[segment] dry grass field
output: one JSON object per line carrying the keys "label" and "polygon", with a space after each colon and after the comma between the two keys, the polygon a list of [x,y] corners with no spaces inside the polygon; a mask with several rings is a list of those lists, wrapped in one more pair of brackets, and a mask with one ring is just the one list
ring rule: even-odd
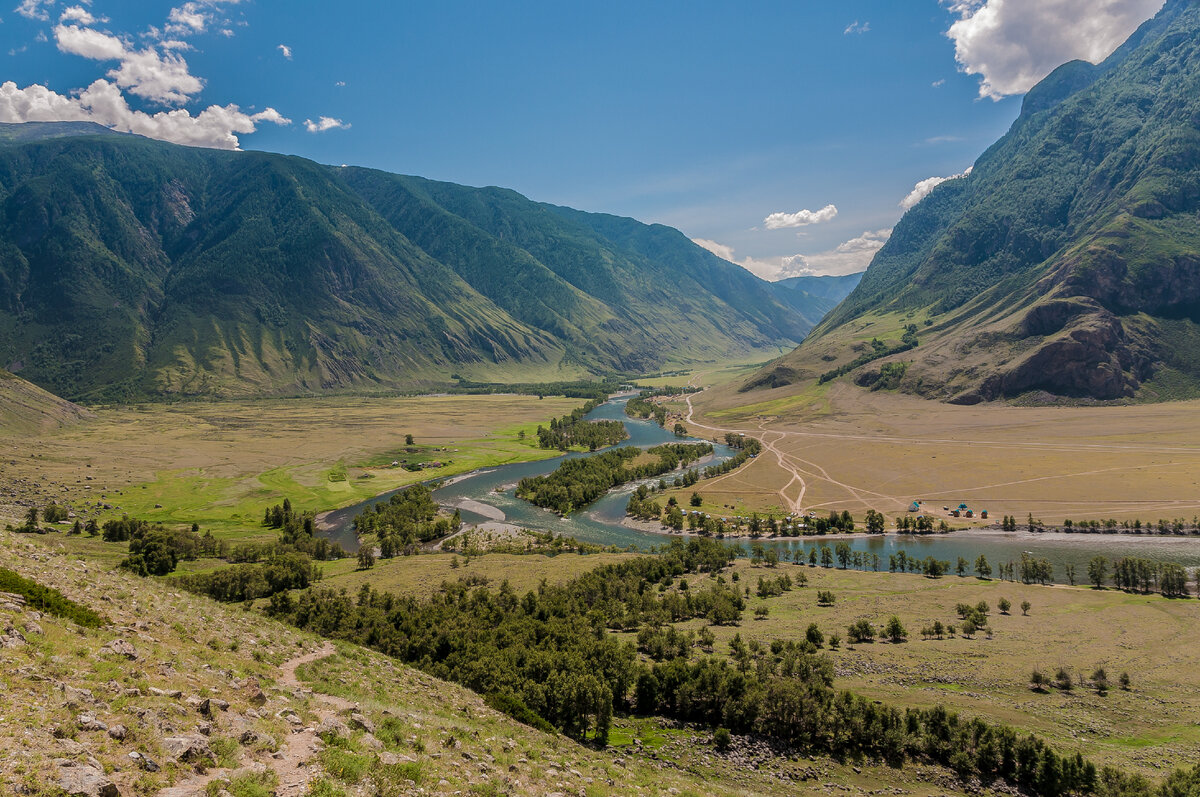
{"label": "dry grass field", "polygon": [[[381,492],[436,475],[449,476],[487,466],[552,456],[558,452],[539,450],[532,441],[517,439],[523,429],[531,439],[537,426],[580,405],[578,399],[496,395],[386,398],[315,398],[292,400],[159,404],[96,409],[94,419],[43,433],[0,429],[0,519],[16,520],[25,513],[21,502],[68,501],[76,510],[107,515],[126,513],[153,521],[198,523],[235,540],[258,533],[263,509],[287,496],[299,509],[327,509],[350,504]],[[414,434],[417,446],[447,449],[431,453],[446,463],[446,468],[413,473],[389,464],[402,456],[406,434]],[[97,504],[110,504],[111,510],[96,509]]]}
{"label": "dry grass field", "polygon": [[498,589],[505,580],[519,594],[536,589],[543,580],[550,584],[560,584],[598,567],[626,559],[634,555],[605,553],[589,554],[566,553],[555,555],[489,553],[483,556],[469,557],[446,553],[379,559],[372,569],[358,570],[356,560],[346,559],[323,564],[323,587],[344,588],[354,594],[365,582],[378,591],[425,598],[440,590],[442,583],[474,576],[486,578],[488,589]]}
{"label": "dry grass field", "polygon": [[[702,494],[713,502],[762,511],[847,509],[858,515],[870,507],[894,517],[919,498],[936,505],[964,502],[989,508],[995,519],[1007,513],[1023,520],[1028,514],[1052,524],[1065,519],[1190,519],[1200,513],[1200,403],[1188,402],[1106,407],[1021,407],[1005,405],[954,406],[885,392],[873,393],[838,381],[796,393],[788,389],[741,394],[728,381],[690,399],[695,411],[685,422],[694,433],[710,436],[732,430],[761,437],[768,450],[745,469],[699,486]],[[678,402],[685,415],[692,409]]]}
{"label": "dry grass field", "polygon": [[[859,572],[801,566],[753,567],[743,559],[734,568],[751,593],[741,627],[711,627],[717,638],[715,652],[728,653],[728,641],[738,632],[748,641],[802,640],[810,623],[842,637],[841,649],[829,653],[836,665],[839,685],[898,706],[939,705],[1039,733],[1064,750],[1078,751],[1100,762],[1121,764],[1158,778],[1162,770],[1200,761],[1200,602],[1077,587],[1024,585],[1018,583]],[[936,620],[959,626],[955,605],[982,601],[990,605],[989,623],[994,635],[923,640],[919,631]],[[1112,687],[1105,697],[1085,686],[1039,694],[1029,690],[1030,673],[1036,668],[1052,678],[1060,666],[1074,677],[1090,677],[1097,667],[1105,668]],[[862,617],[880,627],[895,614],[908,631],[908,641],[897,644],[880,641],[847,647],[847,627]],[[809,584],[776,597],[759,598],[754,595],[758,577],[805,573]],[[831,590],[837,599],[832,607],[817,606],[817,590]],[[1124,671],[1133,679],[1129,692],[1117,688],[1118,675]],[[1002,596],[1013,603],[1009,614],[1001,614],[996,605]],[[752,619],[759,605],[770,609],[767,619]],[[1033,604],[1027,617],[1018,608],[1026,600]],[[698,629],[694,622],[680,627]]]}

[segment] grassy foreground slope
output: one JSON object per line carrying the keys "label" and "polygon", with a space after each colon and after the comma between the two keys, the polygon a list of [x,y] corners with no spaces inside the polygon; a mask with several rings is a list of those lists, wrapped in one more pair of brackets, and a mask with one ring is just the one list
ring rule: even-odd
{"label": "grassy foreground slope", "polygon": [[62,399],[0,368],[0,428],[16,432],[37,432],[48,431],[94,417],[90,411]]}
{"label": "grassy foreground slope", "polygon": [[11,793],[58,795],[63,778],[93,775],[113,784],[122,795],[195,795],[226,788],[236,797],[275,793],[284,796],[358,794],[577,794],[780,795],[841,789],[856,794],[893,786],[913,795],[944,793],[954,778],[942,770],[912,766],[901,772],[873,766],[852,767],[825,760],[779,758],[744,739],[728,755],[714,755],[705,734],[652,724],[621,726],[620,748],[598,751],[524,726],[490,709],[477,695],[351,645],[333,646],[265,618],[173,590],[159,582],[112,571],[61,550],[52,538],[25,539],[0,531],[0,556],[9,567],[104,613],[109,622],[98,629],[83,628],[7,598],[0,599],[0,670],[6,705],[0,721],[0,788]]}
{"label": "grassy foreground slope", "polygon": [[[903,217],[855,290],[794,352],[759,374],[750,384],[757,388],[806,383],[845,367],[858,385],[875,385],[885,365],[900,388],[927,397],[967,404],[1037,392],[1094,400],[1187,398],[1197,396],[1200,372],[1195,356],[1200,304],[1200,240],[1194,218],[1200,203],[1200,139],[1195,124],[1200,105],[1200,7],[1192,0],[1171,0],[1101,65],[1071,61],[1028,92],[1020,116],[1007,134],[978,159],[969,175],[945,182]],[[910,327],[920,345],[899,347]]]}

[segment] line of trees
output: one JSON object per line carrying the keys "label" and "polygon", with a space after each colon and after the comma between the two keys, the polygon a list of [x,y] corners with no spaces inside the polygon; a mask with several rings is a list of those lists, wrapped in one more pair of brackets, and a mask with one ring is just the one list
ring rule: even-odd
{"label": "line of trees", "polygon": [[624,423],[614,420],[586,421],[585,416],[606,401],[604,397],[594,399],[564,417],[551,419],[548,429],[538,425],[537,434],[540,447],[546,449],[556,449],[564,452],[573,447],[583,447],[592,451],[617,444],[628,437]]}
{"label": "line of trees", "polygon": [[1176,563],[1162,562],[1134,557],[1123,557],[1110,564],[1106,557],[1096,555],[1088,562],[1088,580],[1097,588],[1102,588],[1107,578],[1111,577],[1112,584],[1120,589],[1131,592],[1149,593],[1157,588],[1163,596],[1173,598],[1190,596],[1187,570]]}
{"label": "line of trees", "polygon": [[382,501],[367,509],[354,518],[353,523],[356,534],[360,536],[373,534],[377,537],[381,558],[391,558],[400,554],[411,554],[416,552],[421,544],[448,536],[460,530],[462,525],[460,512],[456,509],[452,516],[439,516],[439,506],[432,496],[432,488],[423,484],[416,484],[393,493],[386,502]]}
{"label": "line of trees", "polygon": [[654,477],[687,465],[712,452],[712,445],[705,443],[676,443],[656,446],[645,452],[656,457],[657,461],[634,466],[630,462],[644,453],[638,448],[621,448],[586,457],[565,460],[550,474],[522,479],[518,484],[516,495],[536,505],[565,514],[588,505],[614,487],[633,481]]}
{"label": "line of trees", "polygon": [[1164,519],[1144,522],[1140,519],[1119,521],[1111,518],[1103,520],[1094,519],[1074,521],[1068,518],[1064,520],[1060,530],[1067,533],[1134,534],[1174,535],[1179,536],[1200,534],[1200,516],[1195,516],[1189,522],[1186,518]]}

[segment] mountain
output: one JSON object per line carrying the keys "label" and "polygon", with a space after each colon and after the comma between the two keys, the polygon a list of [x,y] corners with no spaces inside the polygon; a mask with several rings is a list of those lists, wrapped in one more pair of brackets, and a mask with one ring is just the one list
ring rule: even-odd
{"label": "mountain", "polygon": [[771,283],[775,291],[776,297],[803,315],[815,318],[815,323],[835,308],[860,282],[863,274],[859,273],[840,276],[800,276],[788,278]]}
{"label": "mountain", "polygon": [[943,183],[903,217],[854,290],[795,351],[758,373],[744,388],[773,387],[849,372],[858,384],[875,384],[885,363],[894,362],[889,375],[903,390],[960,403],[1044,394],[1094,400],[1175,398],[1200,394],[1200,224],[1200,7],[1195,0],[1172,0],[1101,65],[1073,61],[1059,68],[1029,92],[1010,131],[981,156],[968,176]]}
{"label": "mountain", "polygon": [[361,169],[331,167],[284,155],[185,148],[82,124],[0,125],[0,365],[59,395],[87,401],[194,395],[267,395],[355,389],[428,388],[459,377],[497,381],[535,381],[613,372],[654,370],[666,364],[712,360],[795,345],[814,323],[777,298],[771,285],[697,247],[676,229],[538,204],[510,190],[479,189]]}

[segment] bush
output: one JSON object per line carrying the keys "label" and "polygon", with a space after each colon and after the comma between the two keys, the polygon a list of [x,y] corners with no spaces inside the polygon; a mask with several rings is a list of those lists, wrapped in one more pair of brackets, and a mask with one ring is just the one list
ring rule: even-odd
{"label": "bush", "polygon": [[853,643],[863,643],[873,641],[875,636],[875,630],[871,623],[865,619],[860,619],[849,626],[847,638]]}
{"label": "bush", "polygon": [[713,744],[716,750],[724,752],[729,749],[731,742],[731,735],[728,729],[722,727],[716,729],[713,735]]}
{"label": "bush", "polygon": [[69,599],[56,589],[44,586],[33,580],[24,578],[14,571],[0,567],[0,591],[23,595],[31,607],[74,622],[82,626],[96,628],[107,623],[107,619],[92,610]]}

